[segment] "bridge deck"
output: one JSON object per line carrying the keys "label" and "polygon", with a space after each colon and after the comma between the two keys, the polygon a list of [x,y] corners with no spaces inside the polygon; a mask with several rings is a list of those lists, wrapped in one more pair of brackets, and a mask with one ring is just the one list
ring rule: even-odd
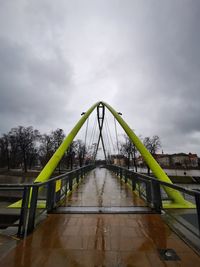
{"label": "bridge deck", "polygon": [[116,179],[116,176],[108,170],[104,168],[96,168],[89,173],[84,179],[83,181],[71,196],[69,196],[63,206],[70,206],[89,207],[93,206],[98,207],[124,207],[141,206],[145,206],[144,201],[139,198],[134,194],[131,191],[128,186],[118,179]]}
{"label": "bridge deck", "polygon": [[[200,266],[200,258],[181,240],[170,230],[162,220],[161,215],[123,215],[97,214],[87,215],[51,214],[28,238],[20,242],[17,247],[10,252],[5,258],[0,261],[1,266],[14,267],[26,266],[33,267],[40,266],[47,267],[61,267],[68,266],[72,267],[117,266],[123,267],[128,266],[156,267],[161,266],[194,266]],[[161,261],[157,250],[167,248],[174,249],[180,258],[180,261]]]}
{"label": "bridge deck", "polygon": [[[144,267],[165,266],[200,266],[200,257],[188,246],[165,224],[160,215],[156,214],[49,214],[46,220],[40,223],[36,230],[24,240],[19,242],[7,255],[0,260],[0,266],[15,267],[25,266],[34,267],[38,266],[49,267],[59,266],[82,267],[107,266],[111,267],[125,267],[140,266]],[[79,206],[103,205],[129,206],[133,205],[140,206],[145,204],[131,193],[126,186],[122,184],[107,171],[103,169],[96,169],[87,176],[84,183],[72,195],[64,205]],[[159,253],[160,249],[174,249],[180,259],[176,261],[167,261],[161,260]],[[104,176],[107,176],[106,181]]]}

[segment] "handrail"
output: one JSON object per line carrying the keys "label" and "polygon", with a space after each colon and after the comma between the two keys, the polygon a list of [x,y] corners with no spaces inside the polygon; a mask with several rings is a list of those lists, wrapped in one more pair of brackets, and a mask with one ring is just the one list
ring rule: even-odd
{"label": "handrail", "polygon": [[[41,188],[45,186],[45,199],[44,205],[42,209],[50,212],[59,205],[60,201],[65,197],[67,193],[72,192],[74,183],[74,179],[77,185],[82,177],[89,171],[93,169],[96,165],[87,165],[82,167],[65,173],[57,176],[49,180],[44,182],[20,184],[0,184],[0,191],[13,190],[23,191],[22,203],[20,207],[21,210],[20,215],[20,222],[19,235],[24,237],[24,233],[33,231],[35,223],[35,219],[38,201],[38,200],[42,199],[38,196]],[[160,190],[161,186],[167,186],[174,189],[187,194],[191,196],[195,197],[196,205],[192,204],[191,205],[192,208],[196,208],[198,216],[199,226],[200,230],[200,193],[199,191],[187,189],[181,186],[176,185],[162,181],[150,176],[132,171],[120,166],[112,165],[104,165],[109,169],[117,174],[121,178],[125,178],[126,183],[129,179],[132,184],[132,190],[138,189],[139,195],[145,198],[147,205],[151,207],[155,212],[160,213],[163,208],[162,199]],[[142,186],[142,192],[140,186],[137,189],[136,184],[145,183],[144,192]],[[63,181],[60,183],[60,189],[57,190],[57,181],[59,180]]]}
{"label": "handrail", "polygon": [[[192,240],[190,240],[193,244],[193,237],[195,238],[197,244],[199,244],[200,234],[200,192],[196,190],[192,189],[192,190],[176,185],[167,183],[163,181],[158,180],[153,177],[148,176],[144,174],[138,173],[120,166],[112,165],[107,165],[107,168],[115,173],[120,179],[124,179],[125,184],[128,182],[134,192],[136,190],[138,195],[143,198],[146,204],[150,207],[157,213],[162,213],[163,211],[169,216],[176,220],[176,222],[189,231],[189,235],[192,235]],[[163,186],[171,188],[179,191],[193,197],[195,204],[191,203],[190,206],[186,206],[185,209],[191,208],[195,210],[191,212],[194,216],[197,223],[197,227],[192,226],[194,225],[188,226],[192,223],[186,220],[186,224],[182,219],[180,214],[185,214],[185,210],[183,211],[177,212],[177,216],[174,212],[170,212],[169,208],[180,208],[180,206],[173,205],[169,204],[168,199],[166,203],[164,198],[162,200],[162,193],[161,188]],[[186,214],[191,214],[189,213],[186,210]]]}
{"label": "handrail", "polygon": [[[43,182],[38,182],[19,184],[0,184],[0,191],[22,191],[23,193],[22,199],[19,201],[21,202],[19,206],[14,205],[14,206],[11,205],[7,208],[19,208],[19,224],[11,224],[14,226],[18,226],[18,236],[23,237],[28,233],[32,232],[35,226],[35,218],[41,214],[41,212],[37,214],[36,212],[38,208],[44,211],[51,212],[54,208],[58,206],[60,202],[66,197],[68,193],[72,192],[74,185],[79,183],[80,179],[83,179],[84,175],[95,167],[94,163],[73,170],[57,176],[53,178]],[[42,188],[45,188],[42,198],[38,195]],[[45,202],[37,202],[40,200]],[[58,183],[57,181],[62,181]]]}
{"label": "handrail", "polygon": [[[200,192],[195,190],[196,189],[188,189],[181,186],[169,183],[159,180],[155,178],[141,173],[135,172],[124,167],[108,164],[106,165],[109,166],[115,166],[125,171],[133,174],[138,176],[139,177],[144,181],[149,180],[153,181],[161,185],[171,187],[169,188],[175,189],[182,192],[186,193],[193,196],[196,194],[200,196]],[[8,188],[8,187],[12,188],[16,187],[19,191],[20,186],[22,190],[25,187],[39,187],[54,181],[61,180],[65,178],[66,176],[71,174],[75,172],[85,168],[87,166],[83,166],[83,167],[78,168],[60,175],[54,177],[44,182],[28,183],[8,184],[0,184],[0,190],[4,188]],[[91,165],[87,165],[88,167],[93,166],[92,163]]]}
{"label": "handrail", "polygon": [[88,165],[87,165],[73,170],[57,176],[50,179],[44,182],[25,183],[21,183],[15,184],[14,183],[10,184],[0,184],[0,189],[4,187],[26,187],[24,186],[29,187],[39,187],[52,182],[57,180],[61,180],[65,178],[66,176],[71,174],[75,172],[85,168],[86,167],[90,167],[94,165],[92,164]]}
{"label": "handrail", "polygon": [[[173,189],[179,190],[179,191],[187,193],[193,196],[195,196],[195,194],[196,194],[200,195],[200,192],[193,189],[192,190],[190,189],[184,188],[184,187],[169,183],[159,180],[155,178],[141,173],[135,172],[124,167],[119,166],[115,166],[117,167],[138,176],[143,180],[150,180],[154,181],[159,184],[165,186],[167,186]],[[110,166],[114,166],[112,165],[107,165]]]}

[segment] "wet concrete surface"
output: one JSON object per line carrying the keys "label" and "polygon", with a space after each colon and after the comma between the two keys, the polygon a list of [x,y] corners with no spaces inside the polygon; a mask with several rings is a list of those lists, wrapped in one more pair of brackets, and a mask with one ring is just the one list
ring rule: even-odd
{"label": "wet concrete surface", "polygon": [[[15,267],[34,267],[38,266],[47,267],[62,267],[66,266],[73,267],[135,267],[184,266],[186,267],[191,265],[194,267],[200,266],[200,257],[172,231],[164,222],[161,215],[155,214],[49,214],[46,220],[40,223],[32,234],[25,239],[16,244],[15,248],[11,249],[8,253],[0,256],[0,266]],[[143,201],[133,194],[125,184],[121,183],[115,176],[105,169],[96,169],[86,176],[84,181],[66,202],[65,205],[80,206],[107,206],[111,205],[122,206],[144,205]],[[161,260],[158,249],[174,249],[180,259],[179,261],[167,261]]]}
{"label": "wet concrete surface", "polygon": [[[93,267],[102,266],[117,267],[149,266],[153,267],[162,266],[191,266],[195,267],[200,266],[200,257],[170,230],[163,221],[160,215],[107,215],[103,214],[95,215],[78,215],[56,214],[51,214],[28,238],[21,242],[5,257],[0,262],[0,266],[15,267],[20,267],[24,266],[31,267],[41,266],[46,267],[62,267],[66,266],[75,267]],[[181,261],[165,261],[161,260],[157,250],[167,248],[174,249],[179,257]]]}
{"label": "wet concrete surface", "polygon": [[[15,248],[17,244],[20,240],[14,236],[10,235],[2,234],[1,232],[0,237],[0,261],[1,263],[1,259],[6,256],[9,252],[10,251],[14,248]],[[1,266],[3,266],[2,264]]]}
{"label": "wet concrete surface", "polygon": [[89,173],[83,180],[73,193],[66,200],[63,206],[80,206],[111,207],[119,207],[141,206],[145,206],[145,202],[132,193],[130,189],[125,183],[121,181],[112,173],[108,170],[104,168],[96,168]]}

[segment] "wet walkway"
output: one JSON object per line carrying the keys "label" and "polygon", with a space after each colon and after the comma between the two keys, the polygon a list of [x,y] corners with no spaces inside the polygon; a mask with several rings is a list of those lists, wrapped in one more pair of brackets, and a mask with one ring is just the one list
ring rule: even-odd
{"label": "wet walkway", "polygon": [[[183,266],[187,267],[191,265],[194,267],[200,266],[200,257],[196,254],[180,239],[175,235],[163,221],[160,215],[133,215],[107,215],[103,214],[93,215],[51,214],[28,238],[20,242],[17,247],[10,252],[4,259],[0,260],[0,266],[13,267],[36,267],[40,266],[45,267],[104,267],[136,267]],[[174,249],[181,260],[175,261],[165,261],[160,259],[158,249],[165,249],[167,248]]]}
{"label": "wet walkway", "polygon": [[[161,266],[165,267],[180,266],[187,267],[191,265],[194,267],[200,266],[200,257],[165,224],[161,215],[155,214],[49,214],[45,220],[38,225],[33,233],[29,235],[26,239],[17,243],[16,247],[12,249],[3,257],[0,254],[0,266],[13,267],[36,267],[40,266],[45,267],[118,267],[157,267]],[[97,205],[102,207],[112,205],[120,206],[145,205],[134,193],[133,195],[130,189],[106,169],[97,168],[85,177],[84,181],[70,197],[66,200],[65,205],[70,205],[73,207],[93,206]],[[178,257],[176,261],[168,261],[163,259],[158,251],[172,248],[176,253]]]}
{"label": "wet walkway", "polygon": [[93,206],[98,207],[124,207],[141,206],[145,206],[144,202],[134,194],[132,192],[128,186],[121,181],[112,173],[108,170],[104,168],[96,168],[90,172],[72,194],[72,195],[67,198],[63,206],[75,206],[82,207],[80,206],[89,207]]}

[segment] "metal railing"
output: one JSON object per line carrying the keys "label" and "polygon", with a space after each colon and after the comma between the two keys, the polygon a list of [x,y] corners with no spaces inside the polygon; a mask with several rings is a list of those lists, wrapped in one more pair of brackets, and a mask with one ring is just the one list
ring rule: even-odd
{"label": "metal railing", "polygon": [[[0,192],[3,191],[21,192],[21,202],[19,203],[18,214],[18,221],[13,225],[18,227],[18,236],[23,237],[32,232],[35,226],[41,219],[43,214],[53,211],[57,207],[64,201],[68,193],[72,191],[73,185],[78,183],[84,177],[86,173],[95,168],[95,165],[89,165],[66,173],[53,178],[43,183],[21,184],[0,184]],[[139,195],[154,212],[160,213],[164,210],[163,201],[167,197],[163,195],[163,191],[162,187],[165,186],[179,191],[184,195],[188,195],[193,198],[196,205],[194,208],[196,215],[198,227],[198,231],[193,231],[200,238],[200,193],[199,191],[187,189],[177,185],[167,183],[146,175],[129,170],[125,168],[113,165],[106,165],[105,167],[115,173],[119,178],[124,180],[124,182],[129,184],[133,191],[137,191]],[[11,210],[13,208],[7,208],[7,210]],[[188,230],[192,231],[189,226]]]}
{"label": "metal railing", "polygon": [[119,178],[124,180],[125,183],[129,183],[133,191],[137,191],[140,197],[143,198],[147,205],[153,209],[157,213],[161,213],[161,211],[165,209],[163,206],[163,200],[166,200],[166,195],[162,193],[164,193],[163,187],[166,187],[177,190],[184,196],[189,195],[187,196],[193,197],[194,209],[196,213],[197,223],[198,227],[198,231],[193,232],[200,237],[200,191],[187,189],[181,186],[176,185],[161,181],[153,177],[148,176],[144,174],[134,172],[134,171],[126,169],[126,168],[114,165],[106,165],[106,169],[107,168],[116,174]]}
{"label": "metal railing", "polygon": [[79,183],[80,180],[84,177],[86,173],[95,168],[95,165],[88,165],[77,169],[60,175],[50,179],[48,181],[40,183],[24,184],[0,184],[0,192],[3,191],[22,192],[22,198],[19,202],[19,208],[6,207],[8,211],[14,209],[18,211],[19,220],[14,224],[9,225],[18,227],[17,235],[20,237],[24,237],[28,234],[33,231],[37,220],[38,222],[40,217],[45,211],[50,212],[54,209],[61,204],[61,203],[66,197],[68,193],[72,191],[74,185]]}

